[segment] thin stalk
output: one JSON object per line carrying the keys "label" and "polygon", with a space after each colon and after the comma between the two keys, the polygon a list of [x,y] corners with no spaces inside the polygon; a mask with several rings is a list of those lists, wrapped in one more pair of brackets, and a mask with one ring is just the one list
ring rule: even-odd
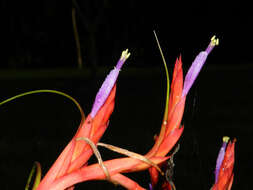
{"label": "thin stalk", "polygon": [[81,69],[83,65],[82,64],[82,59],[81,52],[80,43],[78,31],[77,29],[76,18],[75,8],[72,8],[72,20],[73,26],[74,36],[76,44],[77,52],[78,64],[78,68]]}
{"label": "thin stalk", "polygon": [[2,105],[14,100],[22,97],[28,95],[42,93],[51,93],[60,95],[65,97],[71,100],[77,107],[80,112],[82,120],[82,122],[85,118],[85,116],[83,110],[80,105],[74,98],[67,94],[66,93],[55,90],[43,89],[41,90],[36,90],[23,93],[17,95],[7,99],[1,102],[0,101],[0,106],[2,106]]}

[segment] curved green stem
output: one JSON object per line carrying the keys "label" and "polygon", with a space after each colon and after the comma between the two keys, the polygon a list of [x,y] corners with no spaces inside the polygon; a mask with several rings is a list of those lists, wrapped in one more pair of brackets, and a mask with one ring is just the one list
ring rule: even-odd
{"label": "curved green stem", "polygon": [[168,112],[169,96],[170,85],[169,76],[168,70],[167,66],[166,61],[163,54],[159,41],[155,31],[153,31],[154,33],[155,38],[160,52],[163,62],[166,74],[167,86],[166,97],[166,101],[164,115],[163,121],[167,122]]}
{"label": "curved green stem", "polygon": [[7,103],[11,101],[27,95],[42,93],[51,93],[60,95],[65,97],[69,99],[76,105],[80,112],[82,120],[86,119],[85,118],[85,116],[83,110],[80,105],[74,98],[67,94],[66,93],[55,90],[43,89],[41,90],[36,90],[23,93],[17,95],[7,99],[1,102],[0,101],[0,106],[2,106],[2,105]]}
{"label": "curved green stem", "polygon": [[25,190],[28,190],[33,176],[35,171],[35,168],[37,168],[36,170],[36,174],[34,182],[32,189],[32,190],[36,190],[41,180],[41,167],[39,162],[35,162],[29,175],[26,186],[25,185]]}

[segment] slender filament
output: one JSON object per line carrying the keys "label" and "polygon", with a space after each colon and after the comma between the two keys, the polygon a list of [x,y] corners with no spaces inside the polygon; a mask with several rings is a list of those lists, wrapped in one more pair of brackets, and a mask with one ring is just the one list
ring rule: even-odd
{"label": "slender filament", "polygon": [[117,147],[109,144],[101,143],[97,143],[98,146],[100,146],[104,147],[113,151],[130,157],[136,159],[140,160],[154,167],[163,175],[164,175],[163,173],[157,164],[156,164],[144,156],[127,150],[122,148]]}
{"label": "slender filament", "polygon": [[93,151],[97,159],[100,166],[104,172],[107,180],[111,181],[110,179],[110,175],[108,170],[104,164],[100,153],[99,152],[96,146],[89,138],[84,137],[80,137],[76,139],[77,141],[82,140],[83,140],[88,144],[89,144]]}

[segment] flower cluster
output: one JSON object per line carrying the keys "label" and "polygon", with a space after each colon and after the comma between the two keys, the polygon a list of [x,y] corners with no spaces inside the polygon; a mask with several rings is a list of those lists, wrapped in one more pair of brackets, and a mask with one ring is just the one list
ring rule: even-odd
{"label": "flower cluster", "polygon": [[[114,99],[116,91],[116,81],[122,66],[130,54],[127,50],[123,52],[115,68],[109,73],[97,94],[91,112],[86,119],[83,119],[75,135],[60,155],[43,179],[36,190],[56,190],[73,189],[75,184],[89,180],[108,180],[115,184],[119,184],[128,189],[145,189],[136,182],[124,175],[124,173],[149,169],[151,177],[151,188],[156,188],[160,172],[163,176],[163,173],[159,167],[167,160],[172,157],[167,155],[178,141],[182,133],[184,128],[181,124],[187,94],[192,86],[213,47],[218,44],[218,40],[214,36],[205,51],[200,52],[193,62],[184,79],[183,78],[182,61],[181,56],[176,60],[171,84],[169,89],[169,77],[167,76],[168,83],[167,96],[167,102],[165,108],[164,118],[162,123],[160,132],[155,141],[155,143],[148,153],[143,156],[114,146],[101,143],[99,141],[108,126],[108,121],[114,107]],[[231,166],[232,164],[231,159],[232,155],[231,150],[235,145],[230,143],[225,154],[218,159],[216,171],[216,180],[213,189],[226,189],[220,187],[226,183],[226,187],[231,186],[233,177]],[[95,146],[104,146],[120,153],[127,155],[128,157],[109,160],[103,162],[101,156]],[[99,162],[96,164],[88,165],[87,162],[94,152],[97,157]],[[175,189],[173,182],[165,181],[162,187],[164,189]]]}
{"label": "flower cluster", "polygon": [[[144,156],[115,146],[99,142],[101,138],[108,126],[109,118],[113,111],[115,102],[116,86],[116,81],[122,66],[130,55],[127,49],[123,52],[115,68],[109,73],[97,94],[90,114],[85,119],[83,113],[81,122],[75,135],[64,149],[42,180],[35,189],[40,190],[65,190],[63,189],[73,190],[75,184],[90,180],[108,180],[115,184],[119,184],[128,189],[145,189],[136,182],[123,174],[129,172],[134,172],[148,169],[151,177],[150,189],[156,189],[158,184],[159,175],[165,175],[160,168],[165,162],[171,161],[172,166],[174,153],[169,156],[167,155],[178,141],[185,127],[181,123],[184,111],[186,98],[189,91],[197,77],[209,54],[218,43],[218,39],[213,37],[206,50],[199,53],[193,62],[185,77],[183,77],[182,62],[181,56],[176,60],[171,83],[170,85],[166,64],[165,65],[167,77],[167,96],[164,116],[159,134],[156,138],[153,147]],[[215,183],[211,190],[230,190],[233,180],[234,150],[235,141],[228,143],[226,136],[218,157],[215,173]],[[112,150],[126,155],[127,157],[103,161],[99,152],[96,146],[103,146]],[[160,189],[175,189],[174,183],[167,177]],[[99,163],[88,165],[87,162],[94,153],[97,158]]]}

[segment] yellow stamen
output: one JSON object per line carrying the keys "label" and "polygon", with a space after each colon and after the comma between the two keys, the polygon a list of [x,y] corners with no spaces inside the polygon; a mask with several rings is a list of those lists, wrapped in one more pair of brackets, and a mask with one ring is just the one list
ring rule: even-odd
{"label": "yellow stamen", "polygon": [[223,142],[227,142],[226,143],[228,142],[230,138],[228,136],[224,136],[223,138]]}
{"label": "yellow stamen", "polygon": [[126,58],[127,60],[130,55],[130,52],[129,54],[128,49],[127,49],[122,52],[120,60],[124,60],[125,62]]}
{"label": "yellow stamen", "polygon": [[215,34],[211,39],[211,43],[214,47],[215,46],[219,45],[219,40],[220,39],[216,38]]}

